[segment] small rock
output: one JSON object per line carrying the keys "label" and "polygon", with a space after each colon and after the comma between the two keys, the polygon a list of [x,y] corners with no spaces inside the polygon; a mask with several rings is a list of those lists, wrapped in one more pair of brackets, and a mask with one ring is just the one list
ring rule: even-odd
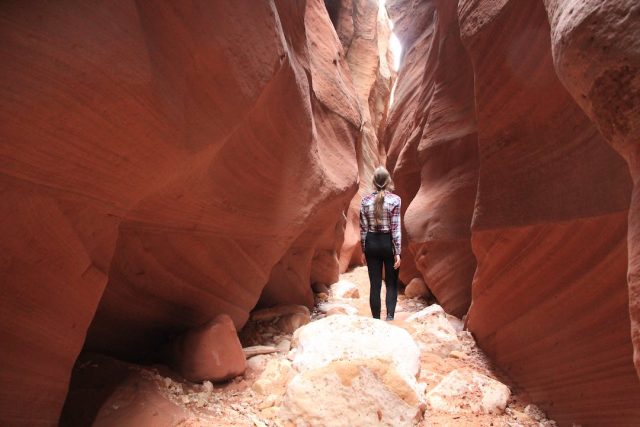
{"label": "small rock", "polygon": [[252,389],[256,392],[263,395],[268,395],[274,393],[283,393],[286,384],[292,375],[291,362],[285,359],[271,359],[262,373],[252,386]]}
{"label": "small rock", "polygon": [[416,277],[409,282],[405,289],[405,294],[406,298],[411,298],[422,297],[426,298],[431,294],[423,279],[418,277]]}
{"label": "small rock", "polygon": [[507,386],[493,379],[467,368],[461,368],[451,372],[433,389],[427,393],[427,402],[434,411],[456,414],[464,413],[479,414],[501,414],[504,410],[511,393]]}
{"label": "small rock", "polygon": [[312,287],[313,292],[317,294],[323,293],[328,295],[330,291],[329,292],[329,288],[326,284],[322,283],[312,283],[311,287]]}
{"label": "small rock", "polygon": [[322,303],[318,305],[319,311],[328,315],[339,314],[350,314],[354,315],[357,314],[357,308],[351,305],[344,303],[334,302],[329,303]]}
{"label": "small rock", "polygon": [[265,418],[272,419],[276,419],[279,415],[280,411],[280,407],[276,406],[272,406],[261,410],[261,415]]}
{"label": "small rock", "polygon": [[248,359],[258,355],[268,354],[277,352],[278,348],[271,346],[266,346],[261,345],[257,346],[253,346],[245,347],[242,349],[245,356]]}
{"label": "small rock", "polygon": [[460,332],[464,330],[464,322],[456,317],[452,315],[446,313],[446,317],[449,322],[456,332]]}
{"label": "small rock", "polygon": [[327,293],[318,293],[317,295],[316,293],[316,298],[320,301],[321,301],[325,302],[329,300],[329,294]]}
{"label": "small rock", "polygon": [[525,414],[537,421],[541,421],[546,419],[546,414],[537,406],[533,404],[529,404],[525,407],[524,412]]}
{"label": "small rock", "polygon": [[290,340],[284,339],[276,346],[278,352],[283,353],[287,353],[289,352],[291,348],[291,344]]}
{"label": "small rock", "polygon": [[461,359],[463,360],[468,358],[468,356],[464,353],[460,351],[456,350],[454,350],[450,352],[448,356],[452,358]]}
{"label": "small rock", "polygon": [[258,409],[262,410],[270,407],[274,406],[278,398],[276,395],[270,394],[263,400],[258,404]]}
{"label": "small rock", "polygon": [[357,286],[353,283],[349,281],[345,280],[341,280],[331,286],[331,293],[333,297],[338,298],[359,298],[359,291]]}
{"label": "small rock", "polygon": [[309,310],[306,306],[298,305],[286,305],[282,306],[278,306],[257,310],[252,312],[250,317],[252,321],[261,322],[269,321],[282,316],[296,314],[296,313],[303,314],[310,314]]}
{"label": "small rock", "polygon": [[288,334],[292,334],[300,327],[309,323],[311,319],[310,316],[310,312],[308,310],[304,313],[294,313],[282,316],[280,318],[277,323],[277,326],[284,332]]}
{"label": "small rock", "polygon": [[247,360],[247,367],[255,371],[261,370],[265,368],[270,358],[264,355],[257,355]]}

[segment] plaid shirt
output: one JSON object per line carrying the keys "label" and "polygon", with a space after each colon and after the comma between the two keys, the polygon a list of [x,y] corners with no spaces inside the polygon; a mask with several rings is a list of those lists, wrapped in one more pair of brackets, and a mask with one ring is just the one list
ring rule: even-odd
{"label": "plaid shirt", "polygon": [[382,216],[380,223],[376,225],[375,216],[375,198],[378,192],[374,192],[362,198],[360,213],[360,225],[361,243],[363,254],[365,247],[365,241],[367,232],[390,232],[392,239],[394,255],[400,255],[401,251],[401,233],[400,220],[401,200],[399,196],[388,192],[385,193]]}

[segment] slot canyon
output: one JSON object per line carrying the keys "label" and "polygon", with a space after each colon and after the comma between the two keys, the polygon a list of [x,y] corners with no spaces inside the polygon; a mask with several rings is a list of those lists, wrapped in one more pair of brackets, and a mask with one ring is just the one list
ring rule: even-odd
{"label": "slot canyon", "polygon": [[[635,0],[170,0],[58,1],[8,0],[0,4],[0,420],[2,426],[538,426],[640,426],[640,4]],[[369,278],[361,250],[360,209],[362,198],[372,192],[374,169],[386,166],[401,199],[402,249],[396,317],[388,322],[371,318]]]}

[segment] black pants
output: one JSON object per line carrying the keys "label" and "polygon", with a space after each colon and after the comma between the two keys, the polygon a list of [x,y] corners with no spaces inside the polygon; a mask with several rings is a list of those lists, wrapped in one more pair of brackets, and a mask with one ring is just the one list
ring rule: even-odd
{"label": "black pants", "polygon": [[396,271],[393,267],[394,259],[391,237],[390,233],[380,233],[368,232],[366,236],[365,245],[365,256],[368,268],[368,272],[370,280],[370,305],[372,314],[374,318],[380,318],[381,303],[380,296],[382,277],[382,269],[384,265],[385,271],[386,300],[387,316],[393,318],[397,300],[397,276]]}

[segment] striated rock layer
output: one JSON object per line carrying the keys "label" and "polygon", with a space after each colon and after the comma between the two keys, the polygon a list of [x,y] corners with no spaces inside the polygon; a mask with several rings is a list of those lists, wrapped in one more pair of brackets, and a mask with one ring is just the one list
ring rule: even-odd
{"label": "striated rock layer", "polygon": [[357,188],[356,144],[362,122],[359,106],[339,42],[322,1],[239,1],[133,2],[124,0],[113,3],[5,2],[0,9],[0,185],[1,191],[0,292],[0,425],[56,425],[68,385],[70,370],[89,332],[86,347],[127,358],[140,357],[171,333],[204,324],[218,313],[227,313],[240,328],[262,294],[261,305],[285,301],[312,305],[311,280],[336,281],[344,212]]}
{"label": "striated rock layer", "polygon": [[392,0],[388,2],[389,12],[395,24],[395,30],[404,47],[404,54],[384,142],[389,148],[387,164],[393,175],[398,193],[403,199],[405,248],[400,277],[406,284],[415,277],[421,276],[433,294],[447,311],[460,317],[466,313],[470,303],[472,279],[476,265],[470,242],[470,226],[477,183],[477,139],[474,106],[473,75],[470,61],[460,39],[455,2],[445,0],[425,1]]}
{"label": "striated rock layer", "polygon": [[[640,382],[633,367],[627,280],[627,221],[631,183],[627,166],[605,140],[611,136],[592,123],[558,79],[552,57],[552,45],[556,55],[556,67],[567,53],[559,39],[551,40],[549,22],[543,1],[459,1],[460,34],[473,63],[478,127],[479,163],[478,190],[472,226],[472,246],[477,260],[468,325],[482,348],[544,409],[561,424],[632,426],[640,423]],[[616,91],[607,86],[607,110],[612,109],[620,121],[623,116]],[[585,71],[602,60],[586,52],[575,68]],[[547,1],[556,36],[566,29],[556,17],[559,9]],[[619,91],[625,86],[617,83],[613,85]],[[564,80],[573,83],[564,71]],[[581,94],[571,90],[576,99]]]}
{"label": "striated rock layer", "polygon": [[545,4],[551,26],[552,49],[556,70],[562,82],[576,101],[597,126],[600,132],[627,162],[634,185],[629,212],[628,247],[629,255],[628,274],[629,300],[634,350],[634,359],[637,371],[640,375],[640,8],[635,0],[611,0],[596,2],[560,2],[556,0],[546,0]]}
{"label": "striated rock layer", "polygon": [[391,66],[393,58],[389,43],[391,33],[389,20],[385,8],[380,8],[377,0],[324,0],[344,49],[344,58],[348,65],[358,99],[362,122],[362,126],[358,149],[358,166],[360,183],[358,192],[351,202],[346,214],[346,228],[344,234],[344,242],[340,250],[340,269],[343,273],[350,265],[359,264],[361,256],[359,226],[359,210],[362,197],[372,191],[372,180],[373,170],[384,162],[385,152],[379,141],[380,134],[385,125],[388,104],[395,73]]}

